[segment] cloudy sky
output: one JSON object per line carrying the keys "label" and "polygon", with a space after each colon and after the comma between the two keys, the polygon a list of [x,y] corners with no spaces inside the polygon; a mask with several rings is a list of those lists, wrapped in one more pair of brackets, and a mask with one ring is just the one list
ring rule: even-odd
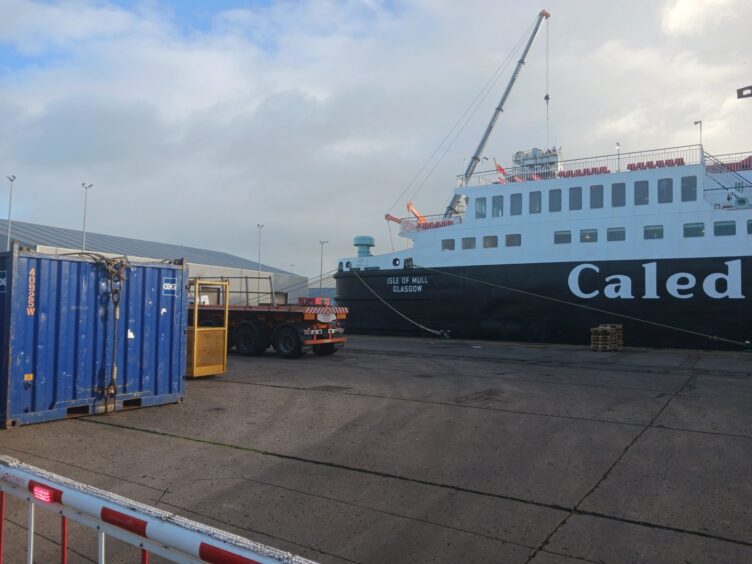
{"label": "cloudy sky", "polygon": [[[0,173],[16,175],[13,218],[80,229],[83,203],[82,180],[93,184],[88,225],[94,231],[221,250],[256,259],[257,223],[264,223],[262,261],[311,276],[319,271],[319,239],[328,240],[326,271],[338,257],[350,255],[353,235],[375,235],[378,251],[391,249],[383,213],[404,214],[407,197],[400,194],[534,21],[540,8],[549,8],[551,139],[570,158],[613,152],[616,140],[624,152],[698,142],[694,120],[703,119],[705,149],[718,154],[752,149],[752,100],[736,100],[735,89],[752,84],[752,57],[748,41],[752,4],[749,0],[559,0],[536,1],[368,0],[273,1],[207,0],[0,0]],[[541,34],[485,153],[507,164],[516,150],[545,145],[546,33]],[[416,195],[413,202],[423,213],[440,213],[449,200],[456,178],[477,144],[509,74],[510,66]],[[7,201],[7,184],[0,184],[0,201]]]}

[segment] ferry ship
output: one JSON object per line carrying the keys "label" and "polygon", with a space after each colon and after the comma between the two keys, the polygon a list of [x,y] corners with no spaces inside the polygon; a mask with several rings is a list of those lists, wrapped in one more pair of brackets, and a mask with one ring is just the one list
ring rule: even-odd
{"label": "ferry ship", "polygon": [[712,156],[700,144],[563,161],[559,149],[520,151],[513,156],[513,165],[475,173],[486,142],[546,12],[540,12],[538,23],[481,143],[443,215],[388,218],[399,223],[400,235],[413,243],[407,250],[374,255],[372,237],[355,237],[357,255],[339,260],[336,276],[336,302],[350,309],[347,330],[380,334],[442,334],[454,337],[585,344],[590,339],[590,329],[603,323],[623,324],[625,345],[687,348],[748,347],[752,332],[752,151]]}

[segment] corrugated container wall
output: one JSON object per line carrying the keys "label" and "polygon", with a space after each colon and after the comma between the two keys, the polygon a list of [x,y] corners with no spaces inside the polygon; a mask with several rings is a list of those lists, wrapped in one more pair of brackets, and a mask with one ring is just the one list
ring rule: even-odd
{"label": "corrugated container wall", "polygon": [[[0,334],[3,343],[0,378],[0,422],[5,427],[64,418],[73,416],[181,401],[183,395],[183,379],[186,364],[187,274],[183,264],[108,264],[92,256],[58,256],[39,254],[14,248],[12,253],[0,255]],[[122,283],[112,275],[122,267]],[[119,319],[115,306],[119,301]]]}

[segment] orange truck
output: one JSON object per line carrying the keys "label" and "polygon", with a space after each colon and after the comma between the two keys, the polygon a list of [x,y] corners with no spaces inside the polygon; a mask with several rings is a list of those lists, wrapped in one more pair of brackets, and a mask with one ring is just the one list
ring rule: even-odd
{"label": "orange truck", "polygon": [[[249,356],[257,356],[262,354],[271,346],[281,358],[297,358],[309,349],[316,355],[331,355],[344,345],[346,339],[341,322],[347,317],[348,309],[331,305],[331,301],[326,298],[299,298],[297,304],[273,305],[198,305],[198,325],[205,327],[220,327],[225,325],[225,312],[227,312],[227,349],[235,348],[238,353]],[[194,316],[195,302],[190,305],[190,317]]]}

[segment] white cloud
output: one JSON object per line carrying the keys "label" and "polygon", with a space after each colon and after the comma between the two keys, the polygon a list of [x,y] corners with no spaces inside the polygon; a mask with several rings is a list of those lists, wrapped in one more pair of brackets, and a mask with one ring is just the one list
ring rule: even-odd
{"label": "white cloud", "polygon": [[98,4],[82,1],[70,1],[52,4],[25,0],[4,0],[0,5],[0,19],[4,23],[0,28],[0,41],[13,43],[21,53],[29,55],[42,53],[55,48],[66,47],[77,42],[94,38],[111,38],[136,30],[144,32],[152,28],[152,23],[128,11],[106,4]]}
{"label": "white cloud", "polygon": [[729,19],[742,6],[742,0],[673,0],[663,9],[662,20],[662,28],[667,34],[677,35],[698,34],[712,32],[720,23]]}
{"label": "white cloud", "polygon": [[[420,1],[405,3],[312,1],[270,3],[267,7],[221,12],[200,29],[182,30],[163,3],[149,2],[146,9],[127,10],[98,0],[49,3],[0,0],[0,17],[13,23],[0,29],[0,49],[23,54],[12,64],[0,63],[0,172],[17,174],[14,215],[25,220],[77,228],[81,213],[81,180],[97,186],[89,199],[92,230],[214,248],[254,258],[256,222],[265,223],[264,258],[280,267],[294,263],[305,273],[318,273],[318,240],[327,238],[329,259],[350,254],[353,235],[373,234],[379,251],[389,247],[383,215],[537,14],[527,3]],[[706,144],[716,152],[746,150],[752,124],[752,104],[730,98],[735,89],[750,82],[746,30],[751,7],[726,1],[742,12],[726,17],[727,7],[711,14],[725,33],[687,36],[667,29],[689,29],[698,16],[671,0],[663,11],[651,0],[601,2],[551,0],[551,138],[573,158],[611,151],[616,139],[628,151],[695,142],[694,119],[704,119]],[[486,151],[505,164],[515,151],[545,144],[544,34],[535,45]],[[508,72],[484,103],[414,201],[424,213],[441,213],[500,95]],[[404,213],[404,199],[393,213]]]}

